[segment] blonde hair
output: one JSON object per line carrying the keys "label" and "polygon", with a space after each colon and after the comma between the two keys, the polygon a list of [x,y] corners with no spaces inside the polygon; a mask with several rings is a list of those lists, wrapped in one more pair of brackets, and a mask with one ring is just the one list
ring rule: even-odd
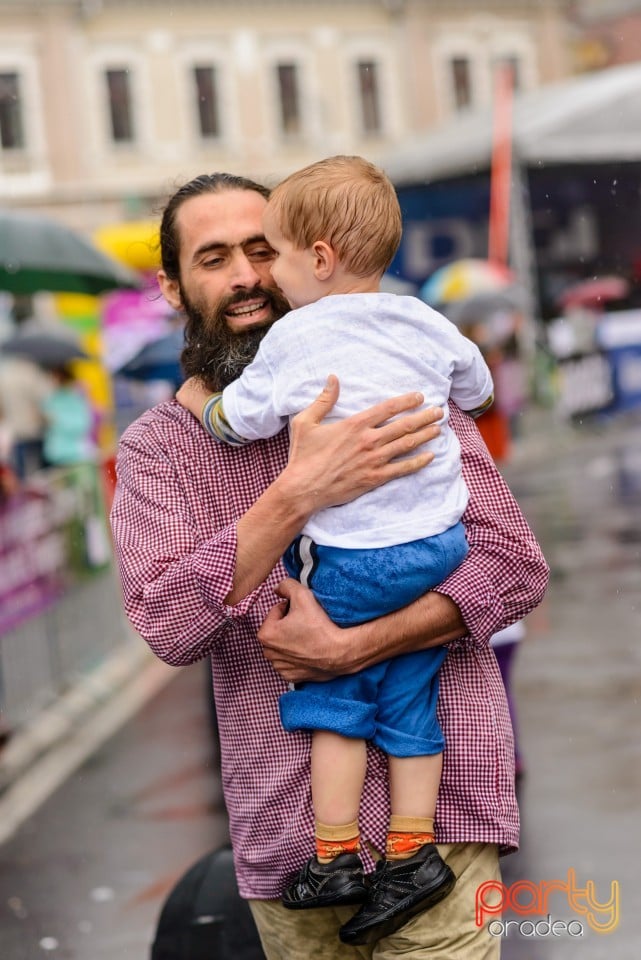
{"label": "blonde hair", "polygon": [[275,217],[283,236],[300,249],[309,248],[315,241],[323,240],[333,248],[346,270],[358,277],[382,275],[390,264],[400,244],[402,230],[401,211],[394,187],[383,171],[361,157],[353,156],[335,156],[312,164],[290,175],[272,191],[267,207]]}

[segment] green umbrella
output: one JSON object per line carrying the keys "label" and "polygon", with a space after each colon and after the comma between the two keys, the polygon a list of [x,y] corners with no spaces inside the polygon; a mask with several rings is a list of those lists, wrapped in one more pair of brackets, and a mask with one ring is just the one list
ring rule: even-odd
{"label": "green umbrella", "polygon": [[0,289],[19,295],[29,295],[41,290],[96,295],[113,289],[142,287],[142,283],[138,275],[100,251],[79,233],[45,216],[4,209],[0,211]]}

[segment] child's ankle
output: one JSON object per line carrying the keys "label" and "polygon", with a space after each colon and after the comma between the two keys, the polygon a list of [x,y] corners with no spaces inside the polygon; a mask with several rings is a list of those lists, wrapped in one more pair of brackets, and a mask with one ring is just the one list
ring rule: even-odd
{"label": "child's ankle", "polygon": [[326,864],[331,862],[342,854],[347,853],[359,854],[360,848],[360,835],[357,821],[341,825],[328,825],[316,821],[315,828],[316,857],[319,863]]}
{"label": "child's ankle", "polygon": [[392,815],[386,842],[386,859],[391,861],[407,859],[413,856],[424,846],[429,843],[434,843],[435,838],[434,831],[434,818],[406,817]]}

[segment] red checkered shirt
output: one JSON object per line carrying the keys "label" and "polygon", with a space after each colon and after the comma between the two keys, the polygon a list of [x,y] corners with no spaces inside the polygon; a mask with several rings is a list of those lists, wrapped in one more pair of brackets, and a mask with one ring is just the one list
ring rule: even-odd
{"label": "red checkered shirt", "polygon": [[[287,455],[287,433],[239,448],[228,447],[207,436],[192,416],[172,400],[145,413],[121,437],[117,468],[118,482],[112,512],[112,525],[128,618],[157,655],[172,665],[185,665],[210,655],[221,743],[222,775],[240,894],[247,898],[275,898],[313,850],[313,817],[310,792],[309,733],[284,733],[279,721],[278,698],[288,687],[264,657],[255,634],[275,599],[274,588],[286,575],[279,563],[265,583],[233,607],[223,603],[232,585],[236,551],[236,522],[285,466]],[[447,743],[437,813],[439,842],[490,842],[507,851],[518,844],[518,811],[514,791],[513,739],[501,677],[487,641],[496,630],[524,617],[543,597],[548,571],[538,545],[521,512],[494,465],[471,419],[452,406],[450,423],[460,439],[465,478],[471,495],[464,519],[471,549],[463,565],[438,588],[461,609],[470,636],[450,644],[440,681],[439,716]],[[370,749],[360,820],[363,839],[382,851],[389,815],[386,759],[375,747]],[[365,866],[373,866],[364,842]]]}

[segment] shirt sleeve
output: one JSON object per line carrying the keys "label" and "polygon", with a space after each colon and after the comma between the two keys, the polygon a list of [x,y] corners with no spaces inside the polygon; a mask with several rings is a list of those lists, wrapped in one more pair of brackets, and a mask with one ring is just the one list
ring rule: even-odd
{"label": "shirt sleeve", "polygon": [[512,623],[522,619],[539,604],[547,587],[549,569],[538,543],[513,496],[495,465],[472,419],[450,404],[450,424],[460,441],[463,472],[470,496],[463,518],[470,550],[465,560],[436,590],[449,597],[458,605],[469,635],[462,641],[485,645],[494,633]]}
{"label": "shirt sleeve", "polygon": [[[278,410],[276,401],[279,372],[268,362],[266,354],[267,340],[272,345],[276,335],[276,325],[268,334],[260,346],[255,358],[243,372],[240,377],[225,388],[222,397],[226,421],[233,432],[247,441],[253,441],[272,437],[279,433],[287,423],[288,417]],[[277,348],[272,347],[272,356]]]}
{"label": "shirt sleeve", "polygon": [[194,662],[208,655],[223,638],[229,622],[245,616],[266,586],[262,585],[233,607],[224,601],[232,586],[235,567],[237,539],[235,522],[229,524],[204,541],[196,532],[192,515],[166,449],[172,440],[148,429],[125,433],[121,439],[117,462],[117,485],[110,517],[116,558],[121,578],[124,607],[129,620],[159,658],[175,666]]}
{"label": "shirt sleeve", "polygon": [[202,424],[207,433],[215,439],[231,446],[241,446],[250,441],[236,433],[231,427],[225,415],[221,393],[217,393],[208,398],[203,408],[202,415]]}
{"label": "shirt sleeve", "polygon": [[451,375],[452,383],[450,398],[461,409],[473,416],[478,416],[491,405],[494,389],[492,376],[489,368],[480,350],[472,341],[460,336],[461,347],[458,352],[459,356]]}

